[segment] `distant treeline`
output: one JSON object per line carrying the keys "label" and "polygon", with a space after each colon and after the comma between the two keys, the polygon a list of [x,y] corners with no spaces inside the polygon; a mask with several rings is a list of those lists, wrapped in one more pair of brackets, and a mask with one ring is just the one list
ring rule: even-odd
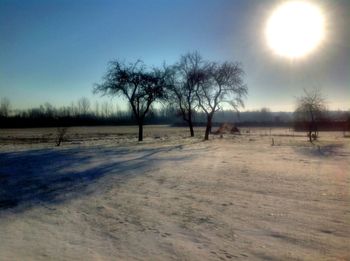
{"label": "distant treeline", "polygon": [[[72,103],[71,106],[65,106],[57,108],[48,103],[35,108],[24,110],[11,110],[9,100],[2,100],[0,108],[0,128],[19,128],[42,127],[77,126],[121,125],[135,125],[132,112],[121,110],[109,103],[91,105],[88,99],[82,98],[76,103]],[[215,114],[213,122],[213,126],[217,126],[224,122],[234,123],[236,126],[263,127],[293,127],[297,130],[305,130],[307,126],[302,122],[293,122],[293,112],[271,112],[267,107],[260,110],[248,111],[237,113],[236,111],[228,110],[220,111]],[[187,126],[177,109],[171,106],[166,106],[159,108],[153,108],[145,119],[145,124],[168,124],[174,126]],[[349,129],[349,125],[350,113],[342,111],[329,111],[325,119],[319,125],[320,130],[340,130]],[[194,126],[205,126],[206,122],[205,114],[196,111],[194,118]]]}
{"label": "distant treeline", "polygon": [[[349,120],[334,121],[336,120],[326,119],[318,122],[317,125],[317,131],[350,131],[350,118],[347,119]],[[293,125],[294,130],[299,131],[307,131],[309,128],[309,123],[296,121]]]}
{"label": "distant treeline", "polygon": [[[5,116],[0,116],[0,128],[17,128],[40,127],[76,126],[120,125],[135,125],[132,113],[127,111],[121,111],[112,113],[108,115],[100,115],[92,112],[83,114],[72,114],[60,113],[60,110],[48,112],[44,110],[31,109],[31,110],[22,111],[18,114]],[[291,126],[292,113],[270,113],[276,116],[267,118],[258,111],[253,111],[243,112],[239,114],[233,111],[222,111],[215,114],[213,125],[216,126],[223,122],[228,122],[236,124],[238,126]],[[153,109],[151,113],[145,118],[145,124],[168,124],[174,126],[187,126],[175,109],[164,108],[162,109]],[[194,116],[194,126],[205,126],[205,114],[198,112]]]}
{"label": "distant treeline", "polygon": [[[91,108],[90,103],[86,98],[82,98],[77,103],[70,106],[56,108],[50,104],[46,103],[38,107],[25,110],[12,110],[0,111],[0,127],[5,128],[51,127],[66,126],[87,126],[110,125],[134,125],[135,121],[131,111],[124,111],[113,108],[113,104],[105,103],[100,106],[95,106]],[[268,109],[264,108],[260,110],[243,112],[229,111],[229,110],[217,112],[214,118],[213,126],[216,126],[223,122],[229,122],[241,126],[291,126],[292,113],[286,112],[270,112]],[[159,108],[153,108],[145,119],[145,124],[168,124],[174,126],[187,126],[177,109],[170,106]],[[194,126],[205,126],[205,114],[200,112],[194,112]]]}

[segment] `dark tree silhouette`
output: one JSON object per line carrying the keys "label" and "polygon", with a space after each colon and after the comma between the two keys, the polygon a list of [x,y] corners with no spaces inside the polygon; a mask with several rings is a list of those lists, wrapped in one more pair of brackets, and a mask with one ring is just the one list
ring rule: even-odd
{"label": "dark tree silhouette", "polygon": [[179,62],[173,68],[173,84],[171,85],[169,94],[170,102],[176,104],[178,108],[183,120],[188,124],[190,131],[191,138],[194,136],[193,121],[194,114],[195,112],[195,108],[198,104],[196,92],[200,83],[202,79],[202,74],[203,70],[204,62],[202,58],[198,52],[189,53],[181,57]]}
{"label": "dark tree silhouette", "polygon": [[168,77],[169,73],[167,69],[162,70],[158,69],[148,70],[142,61],[126,64],[117,60],[111,62],[106,74],[101,84],[96,84],[94,88],[94,93],[101,93],[114,96],[120,96],[126,98],[130,106],[139,128],[138,140],[143,141],[143,130],[144,120],[151,107],[151,106],[154,101],[162,99],[166,97],[166,93],[165,89],[168,84]]}
{"label": "dark tree silhouette", "polygon": [[237,112],[240,107],[244,107],[243,98],[247,93],[247,87],[243,81],[244,72],[239,63],[225,62],[221,64],[215,63],[207,64],[203,71],[201,82],[198,86],[196,93],[198,99],[199,107],[203,110],[206,115],[207,121],[204,140],[209,140],[209,133],[211,132],[212,124],[212,120],[215,113],[216,112],[222,109],[222,105],[226,103],[230,104]]}
{"label": "dark tree silhouette", "polygon": [[0,106],[0,116],[7,117],[9,116],[10,110],[10,102],[8,98],[5,97],[1,99]]}
{"label": "dark tree silhouette", "polygon": [[318,123],[322,118],[326,110],[325,100],[321,94],[320,90],[316,89],[311,91],[304,90],[304,96],[298,98],[297,103],[297,108],[295,114],[296,121],[304,123],[307,127],[307,135],[311,143],[318,138]]}

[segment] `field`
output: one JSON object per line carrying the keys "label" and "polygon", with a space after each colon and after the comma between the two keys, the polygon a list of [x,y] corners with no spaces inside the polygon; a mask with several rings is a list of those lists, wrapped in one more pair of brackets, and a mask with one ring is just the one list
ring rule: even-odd
{"label": "field", "polygon": [[68,129],[67,140],[59,148],[54,145],[56,128],[34,129],[0,129],[0,260],[350,260],[350,139],[337,132],[320,133],[320,140],[312,144],[308,143],[305,134],[287,129],[252,128],[243,130],[241,135],[210,136],[211,141],[202,141],[204,129],[195,129],[197,137],[189,138],[187,129],[162,126],[145,126],[145,141],[137,142],[137,127],[80,127]]}

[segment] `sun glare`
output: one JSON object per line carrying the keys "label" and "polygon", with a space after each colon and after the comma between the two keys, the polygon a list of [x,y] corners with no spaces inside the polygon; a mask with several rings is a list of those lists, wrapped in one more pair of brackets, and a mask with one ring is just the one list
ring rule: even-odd
{"label": "sun glare", "polygon": [[277,7],[268,20],[265,33],[269,47],[276,53],[279,55],[291,58],[297,58],[302,57],[314,50],[320,43],[324,37],[324,18],[320,9],[316,6],[308,2],[302,1],[291,1],[283,4],[281,6]]}

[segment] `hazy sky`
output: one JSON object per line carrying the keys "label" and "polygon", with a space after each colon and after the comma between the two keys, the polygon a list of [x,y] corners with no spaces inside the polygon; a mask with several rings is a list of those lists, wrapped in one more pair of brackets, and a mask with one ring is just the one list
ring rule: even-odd
{"label": "hazy sky", "polygon": [[311,1],[323,10],[326,21],[326,39],[319,48],[304,58],[292,61],[276,55],[268,48],[264,34],[265,24],[274,7],[284,1],[260,0],[136,0],[122,1],[86,0],[82,1],[62,0],[0,0],[0,97],[8,97],[15,108],[33,107],[48,101],[55,106],[66,105],[83,96],[97,100],[98,96],[92,94],[93,84],[100,82],[109,61],[116,58],[132,61],[141,58],[148,65],[159,65],[164,61],[170,64],[178,60],[179,56],[190,51],[198,50],[204,58],[218,61],[229,60],[242,62],[245,71],[249,94],[246,100],[246,109],[257,109],[263,107],[268,107],[275,111],[280,110],[293,110],[295,105],[295,97],[302,95],[303,88],[320,88],[328,100],[330,109],[350,109],[350,0],[327,0]]}

